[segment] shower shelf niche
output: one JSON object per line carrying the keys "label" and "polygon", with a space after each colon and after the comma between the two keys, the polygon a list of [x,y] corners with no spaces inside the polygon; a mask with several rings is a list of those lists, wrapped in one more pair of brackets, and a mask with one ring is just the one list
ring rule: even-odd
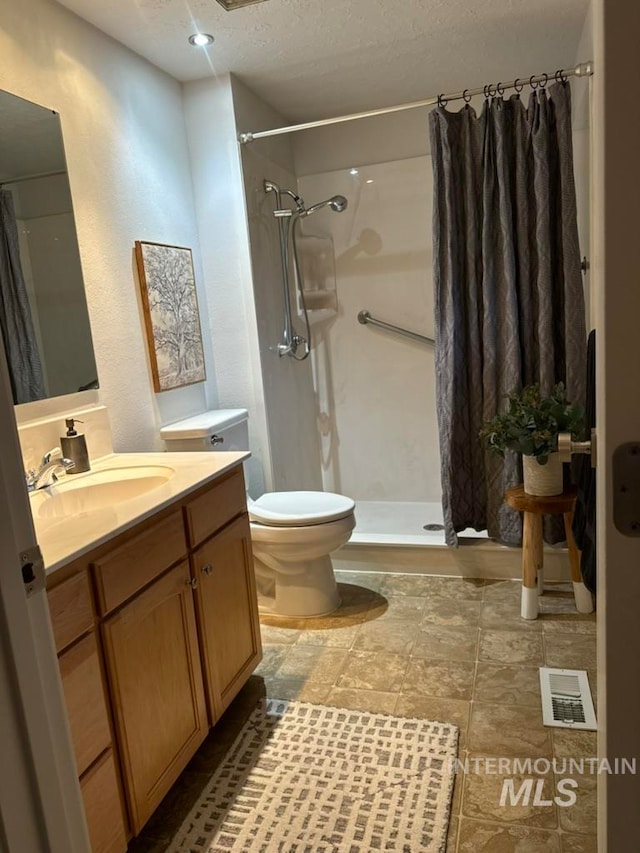
{"label": "shower shelf niche", "polygon": [[[298,238],[298,245],[305,303],[311,325],[331,319],[337,315],[338,306],[336,282],[334,245],[331,237],[326,236],[301,234]],[[297,307],[299,317],[304,316],[300,297],[298,294]]]}

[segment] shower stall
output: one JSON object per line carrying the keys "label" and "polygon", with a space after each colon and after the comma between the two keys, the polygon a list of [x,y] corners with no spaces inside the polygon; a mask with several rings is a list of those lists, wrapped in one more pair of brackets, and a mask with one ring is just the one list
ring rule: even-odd
{"label": "shower stall", "polygon": [[[434,338],[432,209],[433,179],[424,112],[414,111],[343,125],[339,124],[241,146],[250,231],[256,305],[273,472],[273,489],[322,489],[347,495],[356,501],[356,529],[343,557],[353,548],[386,555],[395,546],[417,553],[437,546],[438,561],[445,561],[442,516],[434,348],[426,339]],[[331,263],[325,265],[325,275],[334,277],[335,310],[301,312],[298,284],[312,264],[308,255],[331,247]],[[574,122],[574,161],[582,249],[588,253],[589,129],[587,120]],[[484,531],[467,530],[461,534],[461,544],[489,546]],[[296,275],[292,241],[285,256],[280,235],[295,231],[300,253]],[[361,319],[365,315],[415,334],[415,338]],[[297,335],[299,361],[282,355]],[[265,181],[288,189],[274,205],[274,190],[266,190]],[[283,269],[289,269],[289,287],[283,292]],[[303,199],[328,199],[305,208]],[[282,222],[276,212],[290,207]],[[270,127],[281,124],[274,114]]]}

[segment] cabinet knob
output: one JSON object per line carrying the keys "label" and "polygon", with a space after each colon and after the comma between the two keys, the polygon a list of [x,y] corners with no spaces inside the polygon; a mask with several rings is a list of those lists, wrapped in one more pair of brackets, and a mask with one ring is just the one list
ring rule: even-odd
{"label": "cabinet knob", "polygon": [[211,575],[213,572],[213,567],[210,563],[205,565],[202,568],[202,572],[207,575]]}
{"label": "cabinet knob", "polygon": [[195,589],[198,585],[198,579],[196,578],[191,578],[185,582],[185,585],[189,586],[193,589]]}
{"label": "cabinet knob", "polygon": [[224,437],[216,434],[215,434],[211,436],[210,441],[211,445],[215,446],[220,445],[224,443]]}

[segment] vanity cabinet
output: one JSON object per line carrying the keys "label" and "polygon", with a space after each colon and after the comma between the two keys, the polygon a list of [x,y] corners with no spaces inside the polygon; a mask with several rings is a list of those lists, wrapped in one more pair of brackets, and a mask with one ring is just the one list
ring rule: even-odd
{"label": "vanity cabinet", "polygon": [[120,790],[123,789],[132,835],[137,835],[199,746],[262,658],[252,553],[242,470],[238,467],[107,542],[52,577],[49,601],[73,742],[94,853],[123,853],[127,836],[122,815]]}

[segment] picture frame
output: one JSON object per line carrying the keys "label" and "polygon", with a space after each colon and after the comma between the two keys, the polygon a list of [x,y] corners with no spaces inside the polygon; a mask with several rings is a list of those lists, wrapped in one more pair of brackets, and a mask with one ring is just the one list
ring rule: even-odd
{"label": "picture frame", "polygon": [[206,375],[201,328],[191,248],[144,241],[135,241],[135,251],[154,388],[157,393],[205,381]]}

